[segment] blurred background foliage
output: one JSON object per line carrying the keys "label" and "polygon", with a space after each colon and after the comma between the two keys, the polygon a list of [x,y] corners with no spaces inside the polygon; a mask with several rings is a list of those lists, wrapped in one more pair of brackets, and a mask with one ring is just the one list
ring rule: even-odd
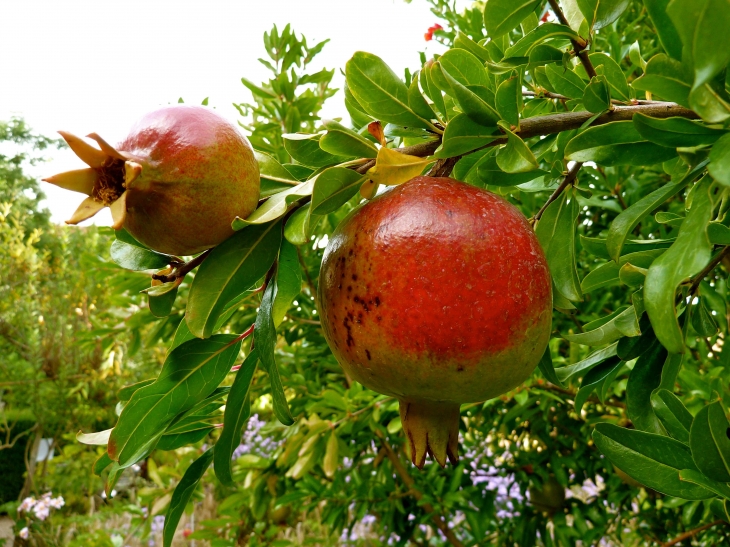
{"label": "blurred background foliage", "polygon": [[[304,273],[302,289],[279,329],[277,360],[296,425],[285,429],[273,416],[268,374],[256,373],[251,392],[252,415],[233,459],[234,487],[223,486],[208,472],[181,521],[175,544],[242,545],[627,545],[656,545],[717,519],[710,502],[680,500],[645,488],[615,469],[590,442],[591,426],[601,420],[627,425],[625,392],[629,368],[623,367],[599,398],[592,394],[579,412],[574,407],[578,382],[556,387],[537,372],[529,382],[501,398],[462,407],[462,456],[458,467],[442,469],[429,460],[421,473],[407,464],[396,400],[368,391],[346,377],[330,353],[321,331],[315,303],[317,275],[328,234],[356,204],[355,199],[313,227],[310,244],[296,248]],[[21,152],[0,157],[0,439],[0,477],[27,475],[24,481],[0,484],[0,500],[19,531],[29,525],[36,545],[161,545],[162,523],[172,492],[187,467],[217,435],[221,414],[212,413],[195,445],[155,453],[124,473],[112,491],[104,492],[104,480],[89,471],[104,449],[77,444],[74,434],[113,427],[119,388],[156,376],[184,312],[191,276],[181,285],[172,314],[163,318],[154,317],[141,290],[149,286],[150,275],[122,270],[108,256],[114,232],[103,227],[68,228],[50,224],[48,212],[38,208],[43,195],[38,182],[23,174],[23,162],[39,160],[43,149],[59,143],[32,133],[19,118],[0,124],[0,140]],[[310,64],[327,42],[310,46],[288,26],[265,34],[262,63],[271,70],[271,80],[258,84],[242,79],[253,99],[238,104],[242,126],[256,148],[290,164],[281,134],[317,131],[322,103],[334,95],[331,70],[310,71]],[[659,168],[584,167],[579,174],[580,186],[593,194],[581,200],[580,236],[601,237],[618,213],[670,178]],[[689,336],[691,352],[681,373],[684,403],[694,412],[710,400],[712,385],[728,385],[730,356],[717,337]],[[629,81],[641,74],[641,61],[630,52],[635,43],[646,59],[658,49],[656,34],[641,3],[632,1],[620,19],[597,34],[598,49],[611,52]],[[572,312],[554,314],[555,333],[573,333],[631,303],[631,292],[617,283],[590,294]],[[460,31],[477,41],[485,37],[480,2],[460,13],[447,0],[429,0],[442,27],[431,36],[449,46]],[[51,491],[64,497],[66,505],[44,520],[17,511],[19,499]],[[252,292],[239,302],[228,323],[229,332],[242,332],[254,322],[261,295]],[[574,364],[586,356],[590,348],[553,337],[550,347],[555,364]],[[530,217],[548,197],[544,188],[531,192],[507,188],[502,193]],[[717,321],[726,325],[726,270],[718,269],[712,284]],[[53,439],[54,459],[34,464],[27,455],[40,438]],[[729,540],[722,525],[692,536],[697,545],[717,545]],[[581,278],[603,261],[579,246],[578,263]],[[671,227],[648,218],[638,235],[667,235]],[[681,198],[676,197],[668,210],[683,213]]]}

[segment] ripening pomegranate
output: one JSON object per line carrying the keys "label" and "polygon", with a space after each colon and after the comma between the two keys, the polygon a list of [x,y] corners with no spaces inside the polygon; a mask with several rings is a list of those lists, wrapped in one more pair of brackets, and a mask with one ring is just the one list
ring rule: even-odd
{"label": "ripening pomegranate", "polygon": [[413,463],[422,468],[427,452],[443,466],[448,458],[454,464],[458,459],[459,404],[487,400],[512,389],[529,377],[545,350],[550,335],[552,304],[551,281],[544,254],[528,222],[515,207],[493,193],[447,178],[418,177],[379,196],[352,213],[337,227],[325,251],[319,281],[319,303],[324,334],[337,360],[351,377],[377,392],[399,398],[400,412]]}
{"label": "ripening pomegranate", "polygon": [[134,125],[128,137],[115,148],[93,133],[87,136],[98,143],[98,149],[70,133],[59,132],[71,148],[89,167],[59,174],[42,180],[88,195],[67,223],[77,224],[93,216],[105,206],[110,207],[115,229],[125,228],[141,243],[159,252],[176,255],[191,255],[217,245],[232,234],[231,223],[237,215],[244,218],[255,209],[259,198],[259,172],[252,148],[246,138],[230,123],[214,111],[198,106],[176,105],[154,111],[146,115]]}

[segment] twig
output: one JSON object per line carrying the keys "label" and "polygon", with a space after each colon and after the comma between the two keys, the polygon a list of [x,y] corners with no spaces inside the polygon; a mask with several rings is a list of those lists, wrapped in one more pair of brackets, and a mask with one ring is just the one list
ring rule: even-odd
{"label": "twig", "polygon": [[461,158],[460,155],[449,158],[437,160],[433,166],[428,173],[428,176],[437,177],[448,177],[451,173],[456,164]]}
{"label": "twig", "polygon": [[[588,46],[586,42],[581,43],[574,39],[570,39],[576,54],[583,65],[590,79],[596,76],[595,70],[591,62],[585,49]],[[548,0],[552,10],[562,25],[570,27],[570,24],[562,11],[558,3],[558,0]]]}
{"label": "twig", "polygon": [[415,482],[389,444],[383,433],[376,429],[375,433],[380,439],[387,456],[393,465],[394,469],[413,496],[419,501],[424,510],[431,515],[431,519],[439,530],[442,532],[451,545],[455,547],[464,547],[464,545],[447,525],[443,517],[435,511],[434,507],[429,502],[422,502],[423,494],[415,486]]}
{"label": "twig", "polygon": [[694,529],[684,533],[680,535],[674,539],[668,542],[663,544],[662,547],[670,547],[679,543],[694,536],[699,533],[712,527],[716,525],[722,524],[726,524],[724,520],[719,519],[715,521],[707,524],[706,524]]}
{"label": "twig", "polygon": [[579,171],[583,164],[582,162],[576,162],[571,169],[570,169],[562,182],[534,216],[532,219],[532,223],[536,222],[540,219],[544,212],[551,203],[558,199],[567,186],[571,185],[575,180]]}
{"label": "twig", "polygon": [[689,290],[689,295],[695,295],[698,289],[700,284],[705,277],[711,273],[714,269],[730,251],[730,246],[725,246],[707,265],[707,266],[696,275],[691,284]]}
{"label": "twig", "polygon": [[172,282],[184,277],[192,270],[201,264],[210,253],[212,249],[208,249],[190,261],[176,267],[172,273],[168,275],[153,274],[152,279],[158,280],[164,283]]}

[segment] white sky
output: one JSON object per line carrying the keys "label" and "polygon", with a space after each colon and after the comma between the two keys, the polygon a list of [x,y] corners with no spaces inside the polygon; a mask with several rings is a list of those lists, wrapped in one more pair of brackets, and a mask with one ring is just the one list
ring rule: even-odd
{"label": "white sky", "polygon": [[[442,46],[423,40],[426,29],[437,21],[425,0],[414,0],[410,5],[401,0],[209,0],[205,2],[184,0],[109,1],[67,0],[0,0],[0,120],[15,115],[23,116],[35,131],[51,136],[59,128],[82,136],[95,131],[112,144],[124,138],[131,124],[144,113],[182,98],[193,105],[210,96],[209,104],[235,123],[239,116],[232,104],[252,100],[249,91],[239,82],[242,75],[259,84],[270,74],[256,59],[265,56],[262,36],[275,22],[281,30],[288,22],[312,44],[326,38],[331,39],[311,69],[336,68],[335,86],[342,88],[341,70],[354,51],[363,50],[378,54],[400,75],[405,67],[419,68],[418,51],[439,52]],[[83,196],[42,183],[55,223],[68,219]],[[50,161],[28,171],[39,177],[83,166],[70,150],[53,154]],[[326,104],[323,117],[348,117],[340,93]],[[107,208],[94,221],[99,224],[110,224]],[[460,0],[457,5],[466,6],[472,2]]]}

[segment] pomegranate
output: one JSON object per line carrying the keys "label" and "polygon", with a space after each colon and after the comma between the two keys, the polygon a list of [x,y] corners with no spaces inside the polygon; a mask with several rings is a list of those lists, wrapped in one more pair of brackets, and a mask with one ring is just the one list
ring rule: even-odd
{"label": "pomegranate", "polygon": [[128,137],[115,148],[93,133],[87,136],[98,143],[99,149],[69,133],[59,132],[71,148],[89,167],[59,174],[42,180],[88,195],[67,223],[76,224],[92,217],[105,206],[110,207],[115,229],[125,228],[141,243],[159,252],[176,255],[191,255],[217,245],[232,234],[231,223],[237,215],[244,218],[256,208],[259,197],[259,172],[252,148],[246,138],[231,124],[212,110],[196,106],[177,105],[159,109],[146,115],[134,125]]}
{"label": "pomegranate", "polygon": [[545,350],[550,335],[552,306],[551,280],[544,254],[527,220],[512,204],[492,193],[448,178],[417,177],[373,199],[344,219],[332,235],[324,254],[319,280],[319,303],[324,334],[335,356],[349,376],[375,391],[398,398],[403,429],[407,434],[412,462],[421,469],[428,453],[444,467],[446,460],[457,463],[460,403],[482,401],[503,394],[529,377]]}

